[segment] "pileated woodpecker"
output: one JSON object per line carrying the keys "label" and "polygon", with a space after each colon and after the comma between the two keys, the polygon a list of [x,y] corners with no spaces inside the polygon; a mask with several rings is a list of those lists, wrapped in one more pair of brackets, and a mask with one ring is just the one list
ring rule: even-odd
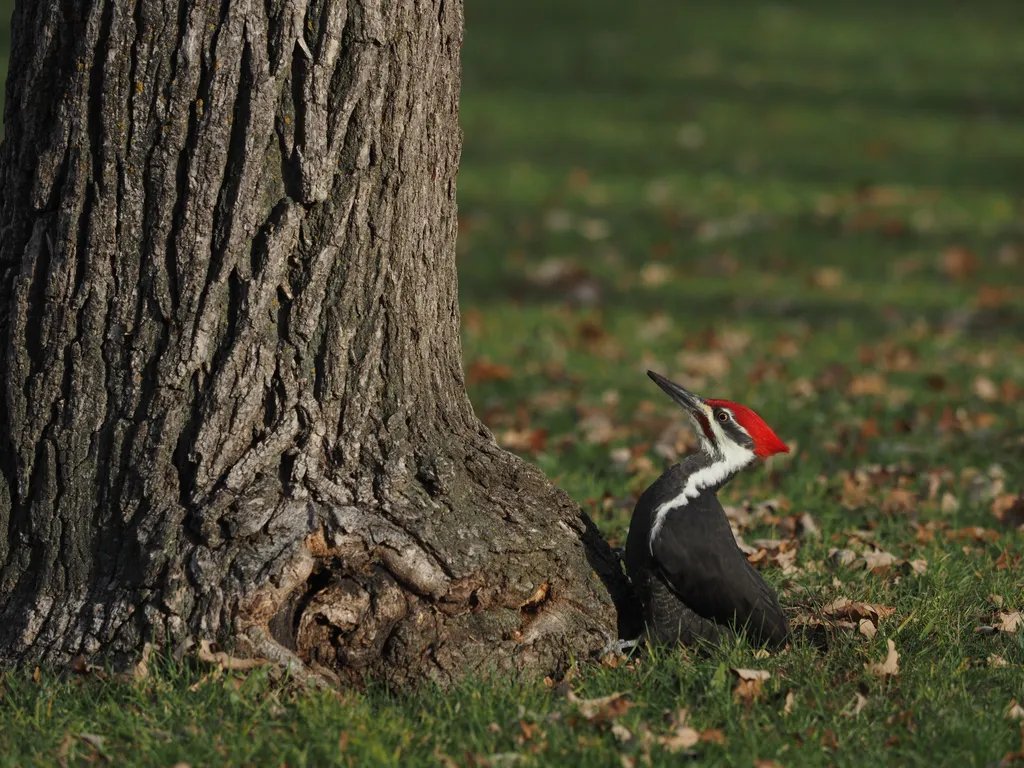
{"label": "pileated woodpecker", "polygon": [[776,647],[786,644],[790,628],[776,596],[738,547],[716,493],[727,481],[760,458],[790,450],[752,409],[729,401],[702,398],[650,370],[647,375],[687,411],[695,426],[702,450],[669,469],[643,493],[633,512],[625,550],[626,568],[643,606],[647,637],[651,642],[692,644],[699,641],[717,642],[733,629],[745,630],[753,642]]}

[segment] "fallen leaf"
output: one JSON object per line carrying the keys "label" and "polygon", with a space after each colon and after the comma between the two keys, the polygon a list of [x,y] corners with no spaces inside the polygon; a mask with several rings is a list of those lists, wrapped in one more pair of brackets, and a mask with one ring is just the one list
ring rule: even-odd
{"label": "fallen leaf", "polygon": [[883,662],[866,663],[865,667],[872,675],[880,677],[894,676],[899,674],[899,669],[898,665],[899,655],[896,650],[894,641],[891,639],[887,639],[888,652],[886,658]]}
{"label": "fallen leaf", "polygon": [[60,768],[67,768],[68,762],[67,760],[70,749],[73,743],[73,737],[70,731],[66,731],[64,736],[58,747],[57,756],[57,761]]}
{"label": "fallen leaf", "polygon": [[677,713],[673,730],[670,734],[658,738],[657,742],[669,752],[674,753],[689,749],[700,742],[700,732],[686,724],[688,712],[685,708]]}
{"label": "fallen leaf", "polygon": [[842,716],[852,718],[857,716],[865,707],[867,703],[867,698],[857,691],[854,701],[845,709],[841,713]]}
{"label": "fallen leaf", "polygon": [[941,268],[949,277],[957,281],[962,281],[968,279],[978,267],[977,260],[973,252],[963,246],[953,245],[946,249],[941,258]]}
{"label": "fallen leaf", "polygon": [[926,559],[921,558],[907,561],[912,573],[916,575],[922,575],[927,571],[928,563]]}
{"label": "fallen leaf", "polygon": [[537,587],[527,600],[519,606],[519,610],[535,610],[540,604],[544,602],[547,597],[550,586],[549,582],[545,581]]}
{"label": "fallen leaf", "polygon": [[501,446],[508,450],[530,453],[539,453],[546,448],[548,437],[548,432],[546,428],[521,429],[508,429],[498,435],[498,441]]}
{"label": "fallen leaf", "polygon": [[881,605],[862,602],[855,602],[844,597],[835,599],[821,610],[824,614],[837,619],[845,619],[849,621],[858,621],[865,618],[870,620],[877,625],[879,621],[890,616],[895,613],[895,607]]}
{"label": "fallen leaf", "polygon": [[610,235],[611,231],[610,226],[606,220],[595,218],[589,218],[580,222],[578,229],[579,233],[585,238],[591,241],[596,241],[605,239]]}
{"label": "fallen leaf", "polygon": [[878,373],[868,373],[854,376],[851,380],[847,388],[847,394],[851,396],[875,396],[884,394],[887,387],[887,382],[884,376]]}
{"label": "fallen leaf", "polygon": [[833,729],[826,729],[820,739],[821,745],[827,749],[834,750],[838,749],[838,740]]}
{"label": "fallen leaf", "polygon": [[820,538],[822,533],[811,515],[805,512],[800,516],[796,532],[798,536],[812,538]]}
{"label": "fallen leaf", "polygon": [[881,505],[882,511],[891,514],[912,511],[917,508],[918,502],[916,493],[906,488],[896,487],[887,492],[884,497]]}
{"label": "fallen leaf", "polygon": [[469,364],[467,372],[467,384],[474,385],[494,381],[504,381],[512,378],[514,374],[513,369],[506,365],[494,363],[485,357],[481,357]]}
{"label": "fallen leaf", "polygon": [[1000,392],[999,388],[990,378],[983,376],[977,376],[972,383],[972,392],[981,399],[987,402],[995,402],[999,400],[1000,396]]}
{"label": "fallen leaf", "polygon": [[657,287],[669,282],[673,277],[671,268],[663,263],[657,262],[652,262],[644,265],[641,269],[640,274],[641,283],[645,286],[650,287]]}
{"label": "fallen leaf", "polygon": [[705,743],[712,743],[721,745],[725,745],[727,742],[723,731],[719,729],[708,729],[700,733],[700,740]]}
{"label": "fallen leaf", "polygon": [[1024,708],[1015,701],[1017,700],[1011,700],[1010,704],[1006,713],[1006,717],[1013,720],[1024,720]]}
{"label": "fallen leaf", "polygon": [[87,733],[79,733],[78,737],[98,751],[102,751],[105,740],[105,737],[99,735]]}
{"label": "fallen leaf", "polygon": [[446,754],[441,752],[439,747],[435,747],[433,755],[434,759],[442,766],[445,768],[459,768],[458,763],[453,758]]}
{"label": "fallen leaf", "polygon": [[865,552],[862,556],[867,570],[873,573],[882,573],[897,563],[898,558],[891,553],[880,550]]}
{"label": "fallen leaf", "polygon": [[814,272],[812,276],[811,282],[813,286],[827,290],[835,289],[843,284],[845,276],[842,270],[836,267],[821,267]]}
{"label": "fallen leaf", "polygon": [[687,372],[685,377],[680,377],[681,383],[686,384],[686,377],[706,377],[713,379],[721,378],[731,370],[732,364],[730,356],[725,352],[721,350],[700,351],[696,350],[684,350],[677,355],[678,364]]}
{"label": "fallen leaf", "polygon": [[612,723],[611,730],[612,735],[620,742],[625,743],[631,741],[633,738],[633,733],[626,727],[617,721]]}
{"label": "fallen leaf", "polygon": [[583,717],[590,723],[609,722],[627,712],[631,706],[631,702],[626,698],[624,693],[616,692],[603,697],[588,699],[581,699],[570,689],[567,694],[567,700],[574,705]]}
{"label": "fallen leaf", "polygon": [[149,670],[148,664],[152,649],[152,644],[146,642],[143,647],[140,659],[132,668],[132,678],[137,682],[145,680],[148,676]]}
{"label": "fallen leaf", "polygon": [[958,511],[960,507],[960,504],[957,498],[949,491],[945,491],[942,496],[940,503],[940,510],[943,514],[950,515]]}
{"label": "fallen leaf", "polygon": [[968,526],[963,528],[949,531],[945,534],[949,540],[973,540],[979,543],[998,541],[1001,536],[999,532],[991,529],[987,529],[980,526]]}
{"label": "fallen leaf", "polygon": [[222,651],[212,651],[210,640],[201,640],[197,658],[206,663],[215,664],[226,670],[245,671],[268,664],[268,660],[260,658],[236,658]]}
{"label": "fallen leaf", "polygon": [[1022,617],[1019,611],[1011,612],[1000,612],[998,629],[1003,632],[1010,633],[1016,633],[1021,623]]}
{"label": "fallen leaf", "polygon": [[1009,662],[1002,657],[996,654],[990,654],[986,660],[989,667],[998,668],[1009,666]]}
{"label": "fallen leaf", "polygon": [[830,548],[828,555],[829,562],[833,565],[840,567],[848,566],[857,561],[858,557],[857,552],[847,549]]}
{"label": "fallen leaf", "polygon": [[735,700],[744,702],[749,705],[762,694],[763,683],[771,677],[770,672],[763,670],[739,669],[730,670],[737,676],[738,680],[737,684],[733,691],[733,696]]}
{"label": "fallen leaf", "polygon": [[792,690],[788,691],[786,696],[783,711],[783,715],[786,716],[790,715],[795,701],[795,696]]}
{"label": "fallen leaf", "polygon": [[1024,494],[1001,494],[993,500],[991,510],[996,519],[1005,525],[1015,528],[1024,525]]}
{"label": "fallen leaf", "polygon": [[865,618],[860,620],[858,626],[860,634],[869,639],[873,639],[877,633],[877,629],[875,624],[869,619]]}

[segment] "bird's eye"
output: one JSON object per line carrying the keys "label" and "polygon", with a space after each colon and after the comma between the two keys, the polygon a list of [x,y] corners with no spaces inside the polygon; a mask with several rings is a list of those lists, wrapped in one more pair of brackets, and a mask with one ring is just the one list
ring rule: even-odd
{"label": "bird's eye", "polygon": [[729,419],[729,414],[725,411],[720,411],[717,417],[720,422],[727,422]]}

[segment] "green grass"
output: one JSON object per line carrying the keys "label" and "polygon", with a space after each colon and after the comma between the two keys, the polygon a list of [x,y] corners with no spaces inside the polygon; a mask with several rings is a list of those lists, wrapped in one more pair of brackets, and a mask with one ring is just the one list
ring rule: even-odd
{"label": "green grass", "polygon": [[[686,707],[695,729],[721,728],[726,743],[695,746],[705,763],[747,765],[757,759],[792,765],[987,765],[1021,748],[1020,724],[1004,717],[1012,699],[1024,703],[1024,633],[975,633],[997,616],[989,595],[1003,597],[1003,611],[1024,609],[1020,566],[1003,568],[1021,548],[1020,534],[996,521],[988,498],[972,496],[971,472],[1002,466],[1006,493],[1024,491],[1024,249],[1021,170],[1024,166],[1024,7],[1017,3],[950,3],[772,4],[559,2],[470,3],[466,12],[459,256],[466,365],[485,358],[512,368],[507,379],[471,382],[471,398],[499,439],[518,446],[517,433],[546,429],[524,452],[582,504],[615,544],[623,542],[634,497],[664,466],[654,447],[664,427],[682,418],[643,374],[650,367],[690,381],[699,392],[752,404],[796,449],[791,459],[738,477],[723,494],[730,503],[781,497],[792,513],[811,512],[823,536],[800,539],[794,576],[769,565],[763,572],[795,610],[806,611],[841,596],[895,607],[873,639],[837,630],[826,653],[805,644],[763,660],[741,645],[704,658],[666,651],[614,670],[581,664],[570,684],[580,697],[628,691],[635,705],[618,719],[634,737],[623,744],[608,728],[584,722],[569,702],[537,680],[504,685],[469,682],[457,691],[393,698],[384,693],[303,696],[266,679],[168,664],[139,684],[7,673],[0,685],[0,765],[83,764],[98,753],[118,764],[399,765],[476,764],[500,754],[490,764],[616,766],[649,752],[655,765],[679,762],[655,742],[671,729],[665,715]],[[923,576],[830,567],[827,551],[867,531],[886,552],[929,562]],[[874,473],[870,498],[843,505],[842,474],[878,464],[900,464],[894,474]],[[734,700],[732,666],[770,670],[763,696],[749,705]],[[898,677],[875,678],[864,665],[884,658],[890,638],[900,654]],[[557,258],[587,273],[548,285],[534,276]],[[886,501],[900,482],[920,494],[910,510],[894,510]],[[954,539],[947,532],[972,524],[995,532],[995,540]],[[787,534],[767,523],[743,532],[747,541]],[[881,394],[852,394],[874,372],[885,379]],[[957,247],[973,253],[974,271],[957,271]],[[847,716],[858,693],[867,701],[859,715]],[[640,462],[623,461],[623,448],[636,449]],[[945,524],[926,542],[927,523]],[[81,734],[103,736],[100,750]],[[941,507],[946,492],[960,505]]]}

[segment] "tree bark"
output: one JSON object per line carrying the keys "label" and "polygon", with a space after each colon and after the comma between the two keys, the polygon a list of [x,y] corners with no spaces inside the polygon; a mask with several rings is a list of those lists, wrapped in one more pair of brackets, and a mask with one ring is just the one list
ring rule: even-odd
{"label": "tree bark", "polygon": [[455,265],[456,179],[461,139],[457,121],[462,10],[459,0],[286,0],[23,2],[16,5],[0,170],[0,342],[2,346],[0,430],[0,657],[12,662],[62,664],[79,655],[127,664],[147,642],[175,647],[208,638],[247,654],[303,663],[352,684],[371,676],[400,687],[430,676],[446,684],[473,670],[554,670],[601,647],[615,636],[613,597],[626,593],[618,563],[585,515],[537,470],[498,448],[471,410],[462,375]]}

